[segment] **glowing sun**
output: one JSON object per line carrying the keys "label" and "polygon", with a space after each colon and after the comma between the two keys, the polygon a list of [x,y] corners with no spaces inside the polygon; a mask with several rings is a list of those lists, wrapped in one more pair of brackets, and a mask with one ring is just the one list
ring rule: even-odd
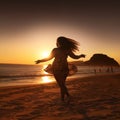
{"label": "glowing sun", "polygon": [[42,54],[43,57],[48,57],[49,56],[49,52],[48,51],[44,51]]}

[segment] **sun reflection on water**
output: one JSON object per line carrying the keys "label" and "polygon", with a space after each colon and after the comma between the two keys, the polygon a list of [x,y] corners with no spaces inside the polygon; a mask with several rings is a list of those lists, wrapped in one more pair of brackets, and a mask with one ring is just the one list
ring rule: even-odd
{"label": "sun reflection on water", "polygon": [[48,65],[43,65],[42,67],[42,71],[43,77],[42,75],[38,81],[38,83],[42,84],[55,82],[55,81],[54,77],[50,74],[44,71],[46,70],[44,70],[47,66]]}
{"label": "sun reflection on water", "polygon": [[43,76],[41,79],[40,83],[51,83],[55,81],[51,76]]}

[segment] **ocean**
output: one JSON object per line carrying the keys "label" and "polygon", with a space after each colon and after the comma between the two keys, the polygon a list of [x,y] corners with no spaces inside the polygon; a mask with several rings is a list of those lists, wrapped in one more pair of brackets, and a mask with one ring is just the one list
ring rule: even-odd
{"label": "ocean", "polygon": [[[0,87],[5,86],[11,86],[20,85],[37,84],[43,84],[53,82],[55,82],[54,76],[53,75],[48,73],[44,71],[44,68],[48,65],[30,65],[14,64],[0,64]],[[83,77],[95,75],[102,74],[109,74],[120,73],[120,67],[100,67],[82,66],[77,66],[78,71],[73,75],[67,77],[71,78],[82,77]]]}

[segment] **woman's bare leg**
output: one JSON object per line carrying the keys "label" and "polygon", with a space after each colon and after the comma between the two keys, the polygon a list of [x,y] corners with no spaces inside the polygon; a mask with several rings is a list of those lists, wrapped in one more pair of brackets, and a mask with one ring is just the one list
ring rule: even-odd
{"label": "woman's bare leg", "polygon": [[61,100],[64,101],[64,98],[66,94],[67,96],[68,98],[69,96],[69,94],[67,88],[65,84],[65,81],[67,76],[66,75],[62,75],[58,74],[60,75],[56,74],[58,75],[54,75],[57,82],[60,88],[61,94]]}

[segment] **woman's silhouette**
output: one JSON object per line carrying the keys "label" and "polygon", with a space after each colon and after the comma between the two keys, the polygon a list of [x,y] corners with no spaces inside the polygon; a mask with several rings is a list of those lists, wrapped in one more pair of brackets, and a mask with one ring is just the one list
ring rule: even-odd
{"label": "woman's silhouette", "polygon": [[79,43],[76,41],[69,38],[63,37],[58,37],[57,40],[57,44],[56,42],[57,48],[54,48],[51,53],[50,56],[44,59],[39,60],[35,61],[36,63],[37,64],[41,62],[45,62],[52,59],[53,58],[55,58],[52,65],[53,74],[60,88],[61,94],[61,100],[64,101],[64,98],[66,94],[68,100],[70,99],[70,95],[66,86],[65,82],[69,72],[67,58],[69,55],[71,58],[78,59],[82,57],[86,57],[85,56],[84,54],[79,55],[75,55],[74,52],[77,50],[79,50],[78,45],[79,47]]}

